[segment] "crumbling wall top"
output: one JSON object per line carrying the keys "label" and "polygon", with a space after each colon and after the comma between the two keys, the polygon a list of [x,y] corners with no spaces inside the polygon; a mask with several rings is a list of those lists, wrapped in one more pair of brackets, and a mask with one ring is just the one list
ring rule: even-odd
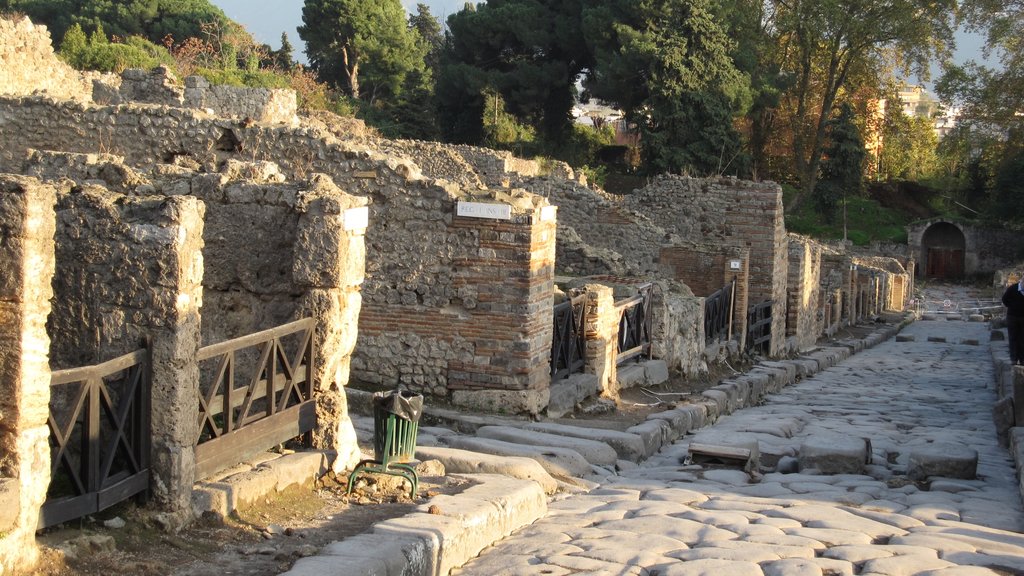
{"label": "crumbling wall top", "polygon": [[91,83],[85,75],[75,70],[54,55],[47,27],[40,25],[34,25],[26,16],[16,20],[0,16],[0,94],[17,95],[45,94],[55,98],[86,101],[91,98],[92,90]]}

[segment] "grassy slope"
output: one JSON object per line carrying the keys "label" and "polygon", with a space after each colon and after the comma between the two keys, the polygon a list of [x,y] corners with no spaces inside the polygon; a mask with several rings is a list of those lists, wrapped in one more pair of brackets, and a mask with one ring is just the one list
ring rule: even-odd
{"label": "grassy slope", "polygon": [[[907,238],[904,226],[921,216],[896,209],[885,207],[875,199],[865,196],[847,197],[846,214],[846,237],[857,245],[866,245],[872,241],[905,243]],[[791,213],[787,210],[785,220],[788,231],[806,235],[814,238],[831,240],[843,238],[843,214],[842,205],[838,209],[834,221],[830,223],[814,211],[813,201],[805,201],[798,211]],[[788,186],[784,186],[784,203],[788,206],[796,191]]]}

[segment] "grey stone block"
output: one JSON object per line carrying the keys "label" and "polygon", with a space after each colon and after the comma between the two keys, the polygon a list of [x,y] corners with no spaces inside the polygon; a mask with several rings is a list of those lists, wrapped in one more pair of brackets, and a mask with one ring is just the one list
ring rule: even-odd
{"label": "grey stone block", "polygon": [[477,473],[494,474],[537,482],[546,493],[554,493],[557,489],[557,483],[537,461],[530,458],[507,456],[501,456],[445,447],[417,447],[416,457],[421,460],[438,460],[443,464],[446,471],[450,473]]}
{"label": "grey stone block", "polygon": [[555,478],[582,477],[590,474],[592,469],[591,464],[576,451],[566,448],[548,446],[544,447],[520,444],[485,438],[478,438],[474,436],[448,436],[441,439],[450,447],[468,451],[501,456],[513,456],[530,458],[536,461],[550,474]]}
{"label": "grey stone block", "polygon": [[592,464],[603,466],[613,466],[618,458],[615,450],[605,443],[593,440],[558,435],[504,426],[484,426],[476,430],[477,436],[515,443],[528,444],[536,446],[552,446],[572,449],[581,455]]}
{"label": "grey stone block", "polygon": [[655,386],[669,381],[669,372],[667,363],[664,360],[656,359],[647,361],[643,364],[645,371],[646,382],[648,386]]}
{"label": "grey stone block", "polygon": [[637,461],[645,456],[644,442],[642,438],[636,434],[607,429],[564,425],[560,424],[543,422],[527,424],[524,429],[571,437],[595,440],[611,446],[616,452],[620,459]]}
{"label": "grey stone block", "polygon": [[637,364],[630,364],[632,365],[620,366],[617,371],[616,381],[619,389],[626,389],[643,385],[646,381],[646,371],[643,365]]}
{"label": "grey stone block", "polygon": [[669,426],[667,422],[663,420],[648,420],[627,429],[627,432],[637,435],[643,439],[644,447],[644,457],[646,458],[659,451],[664,444],[668,441],[669,430]]}
{"label": "grey stone block", "polygon": [[912,480],[923,480],[932,476],[951,478],[972,479],[976,477],[978,460],[978,455],[977,451],[966,446],[948,443],[937,443],[915,448],[910,451],[907,469],[907,476]]}
{"label": "grey stone block", "polygon": [[916,340],[916,336],[912,334],[897,334],[895,340],[897,342],[913,342]]}
{"label": "grey stone block", "polygon": [[861,474],[871,454],[870,444],[866,439],[832,434],[809,436],[800,447],[799,458],[800,470],[815,469],[824,474]]}

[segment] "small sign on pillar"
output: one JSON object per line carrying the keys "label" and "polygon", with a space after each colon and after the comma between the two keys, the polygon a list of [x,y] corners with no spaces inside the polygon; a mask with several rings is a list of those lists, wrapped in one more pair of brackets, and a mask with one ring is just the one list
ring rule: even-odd
{"label": "small sign on pillar", "polygon": [[511,220],[511,205],[498,203],[469,202],[459,201],[456,207],[456,215],[461,217],[480,218],[507,220]]}

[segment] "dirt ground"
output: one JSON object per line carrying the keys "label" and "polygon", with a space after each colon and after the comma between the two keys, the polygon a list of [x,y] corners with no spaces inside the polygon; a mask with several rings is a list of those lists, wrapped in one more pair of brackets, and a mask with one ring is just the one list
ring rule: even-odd
{"label": "dirt ground", "polygon": [[[332,475],[321,480],[317,486],[295,486],[269,497],[223,522],[205,518],[175,535],[157,528],[151,512],[130,504],[121,505],[89,518],[45,530],[38,538],[43,550],[42,562],[36,574],[43,576],[111,575],[130,576],[223,576],[228,575],[271,576],[286,571],[300,558],[316,554],[329,543],[368,531],[375,522],[408,514],[433,495],[458,493],[466,487],[466,482],[450,477],[421,476],[417,501],[409,500],[407,483],[404,487],[393,477],[381,477],[381,483],[361,483],[351,496],[345,495],[347,478]],[[123,527],[106,527],[115,518],[125,521]]]}

